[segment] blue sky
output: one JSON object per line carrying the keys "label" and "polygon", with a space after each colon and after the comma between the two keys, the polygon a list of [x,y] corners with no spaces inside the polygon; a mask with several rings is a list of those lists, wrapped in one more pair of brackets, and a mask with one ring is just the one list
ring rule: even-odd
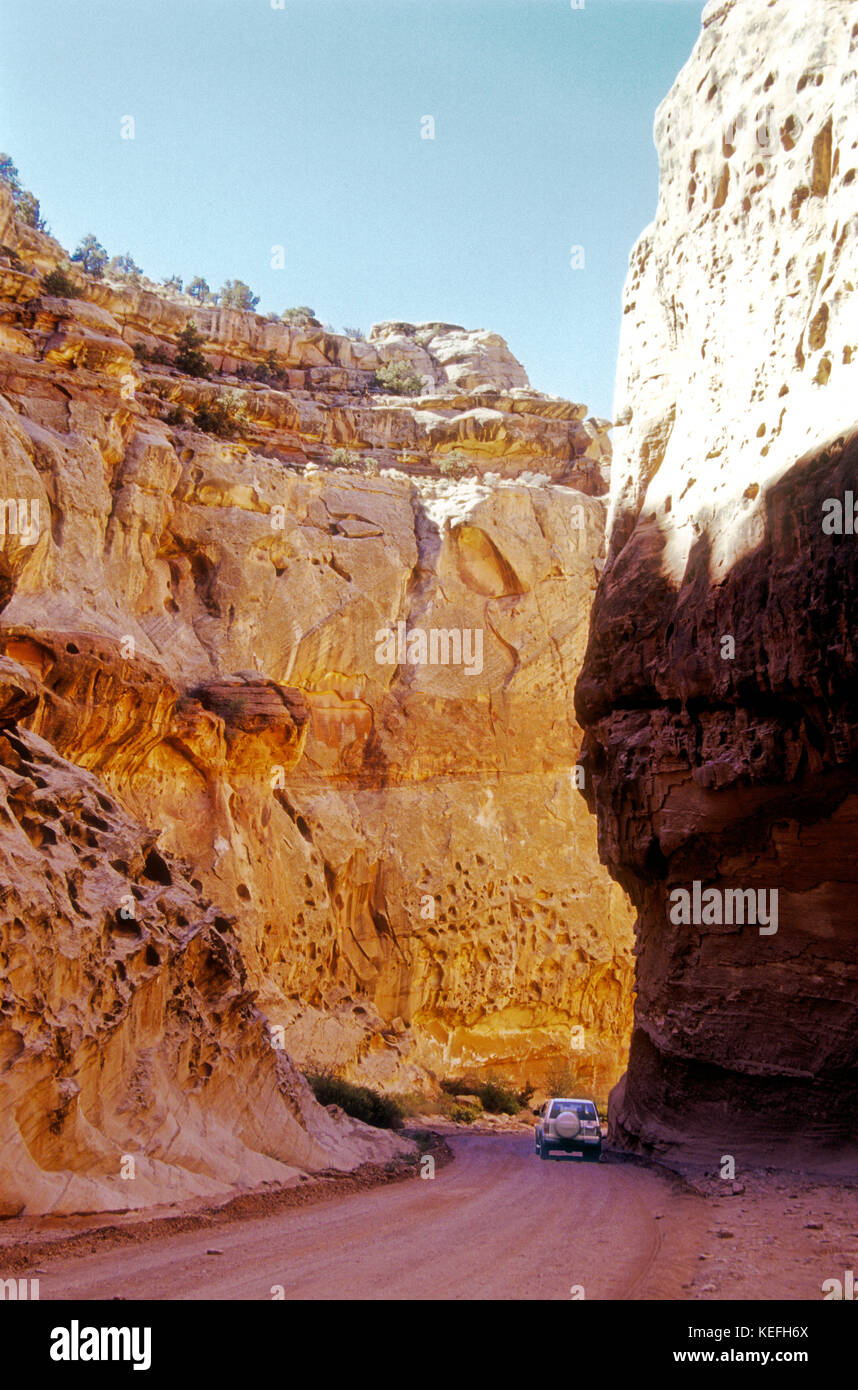
{"label": "blue sky", "polygon": [[[652,139],[653,115],[698,37],[703,0],[586,0],[583,11],[566,0],[283,0],[282,10],[265,0],[0,0],[0,147],[11,153],[56,236],[70,248],[92,230],[112,253],[128,251],[151,277],[203,275],[215,289],[228,277],[242,277],[261,297],[262,312],[307,303],[327,322],[364,328],[381,319],[440,320],[493,329],[505,336],[537,388],[586,402],[594,413],[610,416],[623,283],[631,246],[656,209],[657,161]],[[435,140],[420,139],[422,116],[434,117]],[[570,268],[571,246],[584,247],[584,270]],[[284,246],[285,269],[271,269],[271,247]],[[121,119],[134,116],[135,139],[120,139]]]}

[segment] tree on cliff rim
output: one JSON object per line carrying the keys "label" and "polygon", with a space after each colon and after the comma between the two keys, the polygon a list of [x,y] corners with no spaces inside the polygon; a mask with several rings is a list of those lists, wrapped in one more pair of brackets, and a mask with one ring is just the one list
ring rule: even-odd
{"label": "tree on cliff rim", "polygon": [[187,293],[201,304],[208,303],[212,301],[212,296],[210,288],[207,282],[204,278],[197,276],[192,279],[187,287]]}
{"label": "tree on cliff rim", "polygon": [[124,279],[138,281],[144,272],[138,267],[129,253],[111,257],[107,268],[110,273]]}
{"label": "tree on cliff rim", "polygon": [[109,258],[106,250],[93,234],[87,234],[82,239],[72,256],[71,260],[80,264],[85,273],[96,278],[101,278],[108,263]]}
{"label": "tree on cliff rim", "polygon": [[255,310],[259,302],[259,296],[254,296],[248,285],[240,280],[227,280],[220,291],[218,298],[219,307],[251,311]]}
{"label": "tree on cliff rim", "polygon": [[47,231],[47,226],[41,215],[39,201],[32,192],[21,187],[19,172],[8,153],[0,153],[0,179],[8,185],[14,201],[16,217],[27,225],[39,231]]}
{"label": "tree on cliff rim", "polygon": [[280,316],[280,320],[287,325],[322,327],[315,315],[315,311],[307,305],[302,305],[285,309]]}

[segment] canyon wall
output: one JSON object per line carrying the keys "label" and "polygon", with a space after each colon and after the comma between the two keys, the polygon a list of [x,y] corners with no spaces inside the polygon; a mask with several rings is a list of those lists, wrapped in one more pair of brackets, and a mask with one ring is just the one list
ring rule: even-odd
{"label": "canyon wall", "polygon": [[[608,559],[598,591],[577,703],[602,856],[637,908],[637,998],[628,1073],[611,1097],[613,1140],[648,1153],[683,1149],[716,1164],[722,1155],[783,1151],[793,1142],[817,1150],[856,1139],[858,1107],[858,934],[856,930],[856,696],[854,500],[858,465],[858,5],[842,0],[796,5],[787,0],[718,0],[704,10],[701,39],[655,118],[661,175],[657,214],[631,255],[618,371]],[[727,907],[727,890],[752,890],[768,919],[775,892],[776,916],[761,929]]]}
{"label": "canyon wall", "polygon": [[207,900],[185,865],[155,848],[156,832],[129,817],[97,777],[71,764],[22,724],[42,697],[38,684],[23,665],[4,657],[0,665],[0,1217],[131,1209],[189,1198],[217,1199],[236,1188],[297,1181],[306,1172],[392,1158],[411,1144],[319,1106],[259,1008],[243,961],[236,924]]}
{"label": "canyon wall", "polygon": [[[348,1165],[370,1155],[366,1132],[318,1108],[292,1065],[331,1067],[391,1090],[430,1089],[442,1077],[476,1069],[536,1083],[569,1066],[583,1088],[605,1094],[622,1070],[630,1030],[631,909],[598,860],[594,825],[579,794],[581,733],[571,704],[603,549],[610,446],[606,427],[579,405],[539,394],[499,336],[445,324],[381,323],[366,340],[211,306],[148,284],[94,279],[67,265],[63,296],[45,293],[44,277],[65,260],[57,242],[18,223],[0,184],[0,480],[4,525],[0,558],[0,642],[11,686],[6,740],[8,884],[2,895],[5,1152],[26,1150],[37,1169],[75,1174],[65,1202],[83,1201],[77,1178],[101,1182],[127,1150],[155,1165],[148,1194],[275,1178],[280,1166]],[[406,398],[378,390],[375,371],[402,361],[422,378],[421,394]],[[176,363],[177,334],[192,321],[212,374],[191,375]],[[64,962],[49,990],[52,951]],[[211,413],[228,400],[227,427]],[[87,1200],[110,1203],[102,1184]]]}

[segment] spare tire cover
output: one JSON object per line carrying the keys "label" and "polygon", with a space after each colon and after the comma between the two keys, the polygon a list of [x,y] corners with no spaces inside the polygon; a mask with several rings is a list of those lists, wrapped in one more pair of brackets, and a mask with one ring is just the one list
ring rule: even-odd
{"label": "spare tire cover", "polygon": [[570,1139],[576,1137],[580,1130],[580,1121],[577,1115],[574,1111],[564,1111],[557,1118],[555,1122],[556,1131],[559,1137],[566,1139]]}

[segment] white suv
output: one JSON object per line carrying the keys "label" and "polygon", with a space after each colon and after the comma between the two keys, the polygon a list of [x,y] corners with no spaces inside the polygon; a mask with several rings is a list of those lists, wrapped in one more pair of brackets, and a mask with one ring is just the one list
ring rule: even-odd
{"label": "white suv", "polygon": [[568,1098],[549,1098],[541,1109],[535,1129],[535,1152],[542,1159],[549,1159],[551,1149],[558,1149],[568,1153],[579,1152],[585,1161],[598,1162],[601,1155],[602,1143],[601,1125],[595,1104],[591,1100]]}

